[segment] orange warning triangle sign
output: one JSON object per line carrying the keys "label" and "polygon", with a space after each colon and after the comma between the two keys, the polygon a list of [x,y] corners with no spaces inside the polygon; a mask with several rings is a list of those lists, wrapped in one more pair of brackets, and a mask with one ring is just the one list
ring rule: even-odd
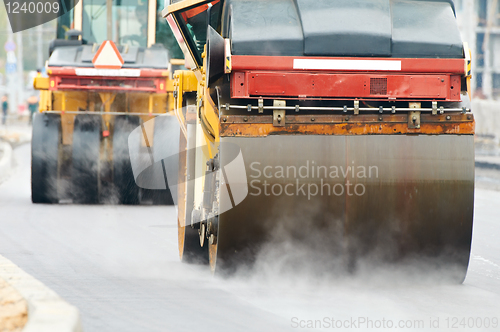
{"label": "orange warning triangle sign", "polygon": [[114,42],[108,40],[103,42],[100,47],[97,51],[92,61],[92,62],[96,68],[116,69],[120,69],[124,63],[124,61]]}

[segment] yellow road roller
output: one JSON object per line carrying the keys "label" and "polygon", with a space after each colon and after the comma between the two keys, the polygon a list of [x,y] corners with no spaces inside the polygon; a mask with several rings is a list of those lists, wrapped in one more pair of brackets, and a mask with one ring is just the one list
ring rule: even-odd
{"label": "yellow road roller", "polygon": [[184,55],[187,69],[176,71],[174,76],[175,106],[180,128],[177,199],[178,207],[179,253],[182,261],[206,261],[213,271],[229,271],[243,261],[251,261],[273,233],[286,231],[297,241],[313,232],[329,235],[321,250],[330,250],[343,260],[349,270],[355,270],[358,262],[364,258],[393,262],[424,259],[455,267],[459,272],[456,279],[462,282],[467,270],[471,245],[474,191],[474,118],[467,104],[470,81],[470,51],[459,35],[452,1],[384,0],[272,0],[185,0],[172,2],[163,12]]}
{"label": "yellow road roller", "polygon": [[[135,185],[130,164],[127,141],[129,133],[144,122],[173,110],[173,70],[183,67],[183,55],[161,13],[164,2],[128,0],[117,2],[110,0],[78,1],[73,10],[57,19],[57,39],[52,42],[49,49],[50,56],[46,64],[48,77],[36,77],[34,87],[41,91],[40,112],[35,115],[33,121],[32,164],[32,203],[51,203],[70,202],[84,204],[172,204],[172,199],[167,186],[161,190],[144,190]],[[140,143],[142,149],[149,149],[156,143],[152,141]]]}

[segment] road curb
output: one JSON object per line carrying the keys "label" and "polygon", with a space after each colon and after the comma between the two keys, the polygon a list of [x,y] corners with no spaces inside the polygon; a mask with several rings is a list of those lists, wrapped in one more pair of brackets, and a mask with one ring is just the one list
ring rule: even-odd
{"label": "road curb", "polygon": [[10,144],[6,142],[5,142],[0,139],[0,151],[2,151],[2,153],[0,159],[0,182],[2,182],[8,175],[11,169],[12,165],[12,148]]}
{"label": "road curb", "polygon": [[53,291],[47,287],[6,258],[0,255],[0,277],[16,290],[26,301],[28,305],[28,321],[24,327],[22,332],[83,332],[79,312],[77,308],[67,303]]}
{"label": "road curb", "polygon": [[1,128],[0,133],[0,140],[10,143],[13,148],[31,141],[32,133],[32,128],[30,127],[18,125],[13,125],[6,128]]}

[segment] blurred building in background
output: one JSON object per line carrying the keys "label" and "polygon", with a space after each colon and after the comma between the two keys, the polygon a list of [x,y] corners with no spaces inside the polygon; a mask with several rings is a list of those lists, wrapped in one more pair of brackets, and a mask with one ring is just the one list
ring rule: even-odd
{"label": "blurred building in background", "polygon": [[454,0],[457,17],[463,40],[468,42],[472,55],[472,109],[476,122],[476,143],[487,144],[490,149],[478,149],[476,153],[480,150],[489,154],[500,155],[500,37],[500,0]]}
{"label": "blurred building in background", "polygon": [[9,116],[15,118],[19,116],[28,114],[26,106],[26,100],[33,95],[38,95],[38,91],[33,89],[33,77],[37,74],[36,70],[41,69],[43,73],[45,62],[48,58],[48,50],[50,42],[55,38],[55,22],[53,21],[44,24],[27,30],[16,33],[12,33],[8,19],[5,11],[0,11],[0,96],[7,95],[9,100]]}
{"label": "blurred building in background", "polygon": [[500,100],[500,0],[455,0],[455,6],[458,20],[462,35],[463,40],[467,42],[472,52],[472,85],[474,98]]}

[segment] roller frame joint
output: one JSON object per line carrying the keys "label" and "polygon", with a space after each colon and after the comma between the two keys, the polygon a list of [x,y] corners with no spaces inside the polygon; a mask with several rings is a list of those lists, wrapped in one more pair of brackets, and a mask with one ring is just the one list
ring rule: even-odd
{"label": "roller frame joint", "polygon": [[[274,109],[273,112],[273,126],[278,127],[284,127],[286,124],[285,118],[286,116],[286,110],[284,109]],[[286,101],[284,100],[273,100],[273,106],[276,107],[286,107]]]}
{"label": "roller frame joint", "polygon": [[[421,112],[416,110],[417,111],[410,111],[408,114],[408,128],[411,129],[420,129],[420,125],[421,121],[420,116]],[[419,102],[410,102],[409,104],[409,108],[412,109],[420,109],[421,107],[421,103]]]}

